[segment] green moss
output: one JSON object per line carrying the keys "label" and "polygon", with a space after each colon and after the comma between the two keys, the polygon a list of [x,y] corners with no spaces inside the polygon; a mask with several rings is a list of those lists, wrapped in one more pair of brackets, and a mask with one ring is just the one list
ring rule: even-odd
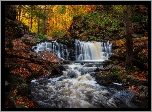
{"label": "green moss", "polygon": [[42,40],[43,41],[47,40],[47,36],[43,34],[39,33],[41,34],[37,34],[33,37],[36,39]]}

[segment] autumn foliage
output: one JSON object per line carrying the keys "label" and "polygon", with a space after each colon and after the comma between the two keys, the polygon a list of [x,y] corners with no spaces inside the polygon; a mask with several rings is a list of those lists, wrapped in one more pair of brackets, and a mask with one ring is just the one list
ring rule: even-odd
{"label": "autumn foliage", "polygon": [[[17,19],[21,21],[27,25],[28,26],[29,26],[31,31],[36,32],[40,32],[49,36],[53,36],[53,37],[57,35],[60,37],[64,36],[67,32],[67,31],[72,23],[73,17],[76,16],[82,15],[83,16],[88,13],[95,10],[96,8],[96,6],[94,5],[39,5],[33,6],[33,9],[31,9],[31,6],[25,5],[22,6],[22,10],[18,8],[20,7],[17,4],[16,8],[18,12],[18,14]],[[43,32],[44,28],[47,31]],[[35,10],[39,11],[40,12],[35,12]],[[32,28],[31,26],[32,23]]]}

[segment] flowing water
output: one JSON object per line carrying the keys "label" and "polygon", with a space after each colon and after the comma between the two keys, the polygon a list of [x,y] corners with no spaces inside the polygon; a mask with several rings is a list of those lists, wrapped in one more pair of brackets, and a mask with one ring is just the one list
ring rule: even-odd
{"label": "flowing water", "polygon": [[112,53],[112,43],[106,42],[95,42],[97,41],[89,42],[91,41],[87,42],[83,41],[75,40],[75,49],[76,57],[76,61],[101,61],[108,60],[108,59]]}
{"label": "flowing water", "polygon": [[38,53],[39,51],[43,51],[46,50],[54,52],[59,58],[64,58],[62,59],[68,60],[69,54],[68,49],[67,51],[67,46],[57,42],[58,41],[53,41],[51,42],[42,42],[38,44],[37,45],[32,47],[32,50],[33,48],[35,52]]}
{"label": "flowing water", "polygon": [[[90,61],[88,62],[95,61],[93,62],[101,61],[108,60],[108,59],[112,54],[112,43],[108,42],[98,42],[94,41],[90,42],[92,41],[87,42],[83,41],[75,40],[75,54],[72,55],[75,55],[75,61]],[[42,51],[46,50],[54,52],[58,57],[63,59],[67,60],[69,59],[69,55],[70,53],[67,47],[67,46],[57,42],[58,41],[53,41],[51,42],[42,42],[38,44],[35,46],[33,46],[34,51],[37,53],[40,51]]]}
{"label": "flowing water", "polygon": [[[83,63],[85,64],[73,62],[75,63],[67,64],[63,65],[66,70],[64,72],[63,70],[63,75],[53,78],[42,78],[36,79],[31,81],[31,93],[33,96],[33,100],[38,103],[39,106],[43,108],[136,108],[137,106],[131,102],[132,99],[135,93],[132,91],[126,91],[118,90],[112,87],[108,87],[100,85],[96,82],[94,75],[97,75],[97,73],[93,71],[98,68],[102,67],[100,63],[94,62],[96,63]],[[77,40],[75,42],[75,48],[76,60],[79,61],[102,61],[108,59],[109,56],[108,56],[111,52],[111,46],[113,45],[108,42],[107,43],[93,42],[81,42]],[[46,42],[38,44],[38,45],[33,47],[35,50],[35,52],[42,51],[45,49],[52,51],[56,53],[58,57],[61,57],[65,59],[65,57],[68,58],[68,52],[63,50],[63,45],[59,44],[55,41],[51,43]]]}
{"label": "flowing water", "polygon": [[[46,79],[48,78],[41,78],[36,80],[32,80],[31,83],[31,92],[33,96],[33,100],[39,104],[42,108],[133,108],[137,107],[131,102],[131,100],[135,93],[132,91],[120,91],[114,88],[107,87],[97,84],[94,77],[89,74],[97,68],[95,67],[84,67],[86,66],[79,63],[72,63],[74,64],[65,65],[66,71],[63,71],[63,75],[59,77]],[[91,70],[89,71],[86,69],[90,68]]]}

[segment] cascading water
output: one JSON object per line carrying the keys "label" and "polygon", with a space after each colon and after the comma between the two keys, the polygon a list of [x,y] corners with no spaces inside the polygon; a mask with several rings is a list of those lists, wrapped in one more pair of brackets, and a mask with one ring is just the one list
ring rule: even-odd
{"label": "cascading water", "polygon": [[87,42],[83,41],[75,40],[75,48],[76,60],[79,61],[101,61],[108,60],[108,59],[112,53],[112,43],[108,42],[97,42],[95,41],[91,42]]}
{"label": "cascading water", "polygon": [[54,52],[59,58],[62,58],[68,60],[69,53],[66,46],[62,44],[57,42],[58,41],[53,41],[51,42],[44,42],[40,43],[35,46],[32,47],[32,50],[33,48],[35,52],[38,53],[40,51],[42,51],[46,50]]}
{"label": "cascading water", "polygon": [[[99,63],[101,62],[89,63],[91,62],[84,64],[83,65],[79,63],[67,64],[63,65],[66,69],[60,77],[52,78],[39,78],[31,81],[31,93],[33,96],[33,101],[37,102],[40,108],[136,108],[137,106],[130,101],[133,97],[135,93],[132,91],[124,91],[115,89],[111,87],[106,87],[98,84],[93,76],[98,74],[94,72],[97,68],[102,68],[102,64]],[[98,61],[102,61],[108,59],[109,55],[111,55],[111,50],[112,44],[108,42],[105,43],[101,42],[83,42],[76,40],[75,43],[75,51],[76,61],[91,61],[89,60]],[[47,50],[54,52],[59,57],[66,59],[68,59],[69,53],[67,49],[64,45],[60,44],[55,41],[51,42],[45,42],[38,44],[32,48],[37,52]]]}
{"label": "cascading water", "polygon": [[[72,55],[75,55],[75,61],[100,61],[109,60],[107,59],[111,56],[112,52],[112,43],[108,42],[97,42],[95,41],[91,42],[87,42],[76,40],[75,41],[75,54]],[[58,57],[63,59],[68,60],[69,58],[69,53],[70,53],[67,47],[67,46],[57,42],[58,41],[54,41],[50,42],[44,42],[40,43],[35,46],[32,47],[37,54],[39,51],[43,51],[46,50],[54,52]]]}
{"label": "cascading water", "polygon": [[[136,107],[131,101],[131,100],[135,93],[132,91],[119,91],[113,88],[111,88],[99,85],[95,80],[95,78],[91,75],[90,74],[91,71],[88,72],[88,67],[85,66],[87,65],[82,65],[79,63],[75,63],[73,64],[65,65],[66,71],[63,71],[63,75],[59,77],[55,78],[41,78],[36,80],[32,80],[31,83],[31,92],[33,96],[33,100],[38,103],[38,105],[42,108],[136,108]],[[89,68],[92,69],[93,72],[97,67],[91,67]]]}

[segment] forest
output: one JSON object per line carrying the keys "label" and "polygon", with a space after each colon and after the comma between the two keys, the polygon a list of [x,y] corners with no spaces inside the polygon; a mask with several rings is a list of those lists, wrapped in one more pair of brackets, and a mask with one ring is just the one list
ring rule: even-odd
{"label": "forest", "polygon": [[149,13],[150,5],[144,5],[139,5],[5,5],[5,69],[4,74],[5,82],[5,95],[4,102],[2,102],[3,108],[81,108],[149,108],[149,90],[151,87],[149,84],[150,74],[148,74],[148,45]]}

